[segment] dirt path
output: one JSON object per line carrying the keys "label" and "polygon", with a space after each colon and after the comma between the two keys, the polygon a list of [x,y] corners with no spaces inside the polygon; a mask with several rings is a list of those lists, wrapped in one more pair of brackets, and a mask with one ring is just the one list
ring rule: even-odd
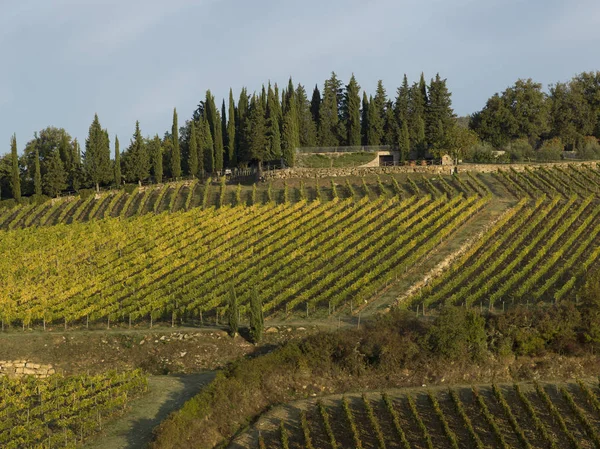
{"label": "dirt path", "polygon": [[130,412],[107,425],[100,434],[96,435],[91,442],[85,445],[84,449],[144,449],[151,440],[153,429],[172,412],[179,409],[189,399],[196,394],[214,378],[215,372],[206,372],[182,376],[153,376],[149,378],[149,393],[145,396],[132,402],[130,406]]}

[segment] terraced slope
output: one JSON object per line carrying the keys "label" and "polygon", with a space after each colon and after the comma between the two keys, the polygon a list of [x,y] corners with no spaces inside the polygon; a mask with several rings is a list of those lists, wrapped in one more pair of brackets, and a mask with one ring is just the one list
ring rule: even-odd
{"label": "terraced slope", "polygon": [[251,448],[291,448],[314,449],[349,448],[394,448],[409,449],[460,448],[590,448],[600,446],[600,400],[597,380],[592,383],[579,381],[565,384],[520,384],[510,385],[401,390],[359,395],[331,396],[316,400],[301,401],[278,407],[262,416],[247,432],[237,437],[228,447],[232,449]]}

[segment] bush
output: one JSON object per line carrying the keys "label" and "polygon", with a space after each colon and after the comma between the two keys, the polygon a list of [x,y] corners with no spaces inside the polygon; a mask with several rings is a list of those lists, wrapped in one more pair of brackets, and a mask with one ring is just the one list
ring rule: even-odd
{"label": "bush", "polygon": [[470,148],[466,151],[464,159],[476,163],[492,163],[497,162],[497,158],[494,152],[494,148],[488,143],[480,143]]}
{"label": "bush", "polygon": [[137,184],[125,184],[123,188],[124,188],[125,192],[130,195],[135,191],[138,186]]}
{"label": "bush", "polygon": [[564,146],[559,138],[552,138],[554,139],[544,141],[541,146],[536,152],[536,158],[541,161],[551,161],[560,160],[562,157]]}
{"label": "bush", "polygon": [[93,189],[80,189],[78,193],[79,193],[80,198],[84,200],[88,198],[93,195],[95,195],[96,191]]}
{"label": "bush", "polygon": [[577,154],[580,159],[587,160],[593,160],[600,159],[600,144],[597,139],[593,136],[587,136],[584,140],[583,144],[581,148],[577,150]]}
{"label": "bush", "polygon": [[487,348],[487,342],[485,326],[485,320],[481,314],[474,310],[470,310],[457,307],[447,307],[442,309],[428,333],[427,338],[429,349],[435,354],[447,359],[462,360],[478,360],[482,359]]}
{"label": "bush", "polygon": [[8,199],[0,201],[0,209],[6,208],[7,209],[11,209],[17,205],[17,203],[15,199]]}
{"label": "bush", "polygon": [[30,202],[31,204],[40,205],[44,203],[50,199],[51,198],[45,195],[33,195],[30,200]]}
{"label": "bush", "polygon": [[534,151],[527,139],[521,138],[523,139],[518,139],[510,143],[505,149],[506,153],[512,162],[517,162],[528,161],[534,159],[535,155]]}

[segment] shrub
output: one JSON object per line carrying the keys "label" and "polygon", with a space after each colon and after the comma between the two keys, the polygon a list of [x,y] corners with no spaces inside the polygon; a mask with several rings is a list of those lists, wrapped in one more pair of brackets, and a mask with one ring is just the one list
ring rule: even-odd
{"label": "shrub", "polygon": [[541,146],[536,152],[536,158],[541,161],[546,161],[561,160],[564,146],[559,138],[552,138],[554,139],[544,141]]}

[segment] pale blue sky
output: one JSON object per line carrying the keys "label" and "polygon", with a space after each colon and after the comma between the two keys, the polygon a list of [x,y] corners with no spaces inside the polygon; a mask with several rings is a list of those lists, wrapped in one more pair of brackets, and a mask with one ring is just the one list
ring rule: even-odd
{"label": "pale blue sky", "polygon": [[371,93],[380,77],[392,97],[405,72],[413,82],[423,70],[428,80],[438,72],[447,79],[456,112],[461,115],[480,110],[489,96],[513,83],[516,79],[529,77],[546,84],[567,79],[581,71],[600,70],[600,2],[596,0],[318,0],[135,0],[0,0],[0,154],[8,152],[10,136],[16,131],[20,152],[33,133],[47,126],[63,127],[83,143],[95,111],[113,139],[117,133],[124,147],[128,144],[137,119],[144,135],[162,134],[171,127],[172,107],[178,108],[181,123],[188,117],[209,87],[220,102],[232,86],[237,99],[241,85],[254,92],[269,80],[285,85],[289,76],[305,85],[310,95],[316,82],[320,87],[333,69],[345,83],[353,71],[362,87]]}

